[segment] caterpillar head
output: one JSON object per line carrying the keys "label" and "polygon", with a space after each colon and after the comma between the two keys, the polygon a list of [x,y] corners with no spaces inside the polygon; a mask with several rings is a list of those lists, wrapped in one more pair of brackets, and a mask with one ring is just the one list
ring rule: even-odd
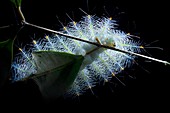
{"label": "caterpillar head", "polygon": [[113,39],[111,38],[106,38],[104,42],[103,43],[103,44],[114,48],[115,46],[116,48],[116,45]]}

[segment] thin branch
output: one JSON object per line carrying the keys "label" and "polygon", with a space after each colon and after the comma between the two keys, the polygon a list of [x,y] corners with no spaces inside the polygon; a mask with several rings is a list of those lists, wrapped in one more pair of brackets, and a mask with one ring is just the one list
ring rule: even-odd
{"label": "thin branch", "polygon": [[116,48],[105,45],[102,45],[98,43],[88,41],[77,37],[62,33],[62,32],[57,31],[46,28],[33,24],[26,22],[23,23],[26,24],[26,25],[34,27],[40,29],[50,32],[60,35],[65,36],[65,37],[80,41],[94,45],[98,47],[100,47],[104,48],[109,49],[123,53],[129,54],[141,57],[147,59],[161,63],[164,63],[166,66],[167,64],[170,65],[170,63],[166,61],[158,59],[151,57],[136,53],[129,51],[123,50]]}
{"label": "thin branch", "polygon": [[17,9],[21,19],[21,21],[25,22],[25,18],[21,10],[21,7],[18,7]]}
{"label": "thin branch", "polygon": [[0,29],[10,28],[10,27],[14,26],[12,23],[11,25],[1,26]]}

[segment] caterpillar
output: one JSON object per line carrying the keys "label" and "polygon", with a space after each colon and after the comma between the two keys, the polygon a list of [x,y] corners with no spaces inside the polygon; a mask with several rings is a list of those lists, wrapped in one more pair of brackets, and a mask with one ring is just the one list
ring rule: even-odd
{"label": "caterpillar", "polygon": [[[165,61],[159,60],[138,54],[143,51],[144,47],[143,47],[141,42],[135,40],[133,35],[117,29],[118,24],[112,18],[106,17],[98,17],[94,15],[86,15],[78,22],[72,21],[66,26],[63,25],[63,29],[59,33],[67,35],[62,35],[56,33],[51,36],[47,35],[37,40],[33,39],[31,44],[28,46],[23,48],[19,48],[19,53],[15,57],[12,64],[12,78],[13,82],[15,82],[28,79],[33,78],[39,86],[41,91],[45,98],[54,98],[62,95],[69,96],[73,97],[82,95],[87,89],[91,89],[101,82],[109,82],[114,76],[121,84],[126,85],[116,76],[126,68],[130,68],[134,63],[135,59],[139,56],[167,64],[170,64]],[[61,62],[70,62],[69,58],[74,59],[73,55],[79,56],[83,56],[82,63],[81,63],[76,76],[69,86],[65,89],[60,94],[56,88],[56,85],[43,86],[43,81],[48,82],[45,84],[56,84],[52,77],[49,79],[45,78],[37,79],[37,75],[42,76],[45,76],[40,73],[42,73],[50,71],[57,66],[65,65]],[[71,39],[66,36],[74,37],[78,37],[80,40]],[[106,46],[115,49],[115,50],[104,48]],[[91,42],[93,43],[91,44],[82,41],[83,40]],[[60,53],[61,56],[59,56],[55,53]],[[69,57],[64,56],[65,52]],[[92,45],[94,43],[101,46]],[[61,58],[61,61],[57,59],[57,58]],[[25,24],[32,25],[27,23]]]}

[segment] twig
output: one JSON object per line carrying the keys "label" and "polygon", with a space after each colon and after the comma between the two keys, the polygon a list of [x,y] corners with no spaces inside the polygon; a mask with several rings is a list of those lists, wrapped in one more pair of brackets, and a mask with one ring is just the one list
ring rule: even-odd
{"label": "twig", "polygon": [[11,25],[1,26],[0,29],[10,28],[10,27],[14,26],[12,23]]}
{"label": "twig", "polygon": [[102,45],[98,43],[88,41],[77,37],[62,33],[62,32],[57,31],[53,30],[43,27],[33,24],[29,23],[25,21],[24,24],[26,24],[26,25],[34,27],[40,29],[50,32],[60,35],[65,36],[65,37],[80,41],[94,45],[98,47],[100,47],[104,48],[109,49],[123,53],[129,54],[141,57],[147,59],[161,63],[165,64],[166,66],[167,64],[170,65],[170,63],[166,61],[158,59],[151,57],[136,53],[130,51],[122,50],[121,50],[117,48],[111,47],[106,45]]}

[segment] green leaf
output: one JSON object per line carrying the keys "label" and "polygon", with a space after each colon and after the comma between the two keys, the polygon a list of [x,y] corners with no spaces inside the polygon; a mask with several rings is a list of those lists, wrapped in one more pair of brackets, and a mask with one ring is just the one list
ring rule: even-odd
{"label": "green leaf", "polygon": [[75,55],[61,52],[47,51],[41,51],[37,52],[34,52],[33,55],[34,60],[37,67],[38,72],[32,77],[33,81],[34,79],[38,85],[41,92],[44,98],[48,100],[51,99],[55,99],[59,97],[71,86],[75,79],[78,73],[82,63],[84,59],[84,57],[80,55]]}
{"label": "green leaf", "polygon": [[10,0],[13,4],[15,7],[20,7],[21,5],[22,0]]}
{"label": "green leaf", "polygon": [[6,81],[9,77],[9,72],[11,67],[11,63],[13,56],[13,39],[8,39],[8,40],[1,42],[0,43],[0,88],[4,85]]}

